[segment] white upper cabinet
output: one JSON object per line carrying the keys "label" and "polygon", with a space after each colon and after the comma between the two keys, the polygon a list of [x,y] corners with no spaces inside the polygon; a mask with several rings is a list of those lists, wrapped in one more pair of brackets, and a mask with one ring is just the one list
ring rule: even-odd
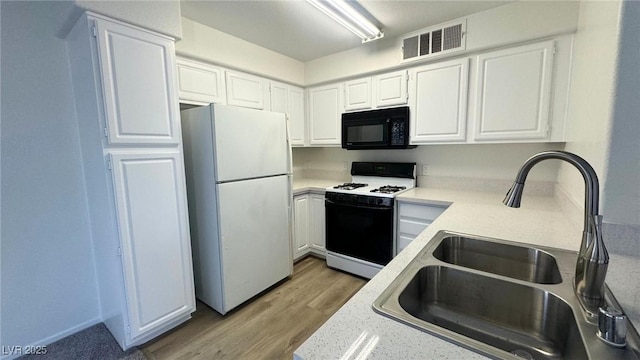
{"label": "white upper cabinet", "polygon": [[344,83],[345,98],[345,111],[353,111],[387,107],[407,104],[408,98],[407,88],[408,79],[407,70],[403,70],[349,81]]}
{"label": "white upper cabinet", "polygon": [[403,70],[384,74],[373,77],[374,103],[373,105],[378,108],[399,105],[407,104],[408,98],[407,88],[408,84],[408,77],[407,70]]}
{"label": "white upper cabinet", "polygon": [[177,150],[160,153],[143,153],[111,154],[112,174],[119,233],[121,241],[122,257],[130,326],[130,334],[132,342],[195,311],[195,304],[184,171],[181,152]]}
{"label": "white upper cabinet", "polygon": [[265,79],[252,75],[226,70],[227,105],[232,105],[263,110],[265,107],[265,93],[268,93],[268,83]]}
{"label": "white upper cabinet", "polygon": [[175,83],[175,54],[173,41],[167,38],[139,30],[118,23],[96,19],[95,24],[98,43],[98,52],[102,82],[108,139],[109,144],[178,144],[180,138],[178,98]]}
{"label": "white upper cabinet", "polygon": [[344,82],[345,100],[345,110],[348,111],[370,109],[371,107],[372,92],[371,81],[371,77],[368,77],[360,79]]}
{"label": "white upper cabinet", "polygon": [[476,99],[474,122],[474,140],[498,140],[543,139],[548,137],[548,133],[554,52],[554,41],[547,41],[478,55],[477,60]]}
{"label": "white upper cabinet", "polygon": [[464,142],[466,135],[466,126],[469,60],[468,58],[464,58],[410,69],[411,84],[410,89],[411,122],[410,126],[411,144],[420,144],[438,142]]}
{"label": "white upper cabinet", "polygon": [[286,113],[288,117],[290,144],[294,146],[301,146],[305,145],[305,128],[304,105],[304,89],[277,82],[271,80],[270,85],[270,111],[277,112]]}
{"label": "white upper cabinet", "polygon": [[309,90],[309,141],[311,145],[341,145],[341,115],[344,111],[343,98],[343,87],[341,83],[311,88]]}
{"label": "white upper cabinet", "polygon": [[274,112],[287,113],[289,109],[288,104],[288,85],[279,82],[271,81],[270,84],[270,111]]}
{"label": "white upper cabinet", "polygon": [[304,146],[306,141],[306,135],[304,97],[304,89],[297,87],[289,86],[288,100],[289,112],[289,120],[290,142],[292,146]]}
{"label": "white upper cabinet", "polygon": [[179,99],[181,103],[197,105],[205,105],[211,103],[215,103],[226,104],[226,95],[224,69],[218,67],[182,58],[176,58],[177,67],[178,83]]}

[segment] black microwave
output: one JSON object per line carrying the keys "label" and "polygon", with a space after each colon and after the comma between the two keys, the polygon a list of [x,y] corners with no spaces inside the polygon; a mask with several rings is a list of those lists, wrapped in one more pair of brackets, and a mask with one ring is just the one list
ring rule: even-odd
{"label": "black microwave", "polygon": [[409,107],[397,107],[393,108],[347,113],[342,114],[342,148],[349,150],[378,149],[401,149],[416,148],[414,146],[409,145]]}

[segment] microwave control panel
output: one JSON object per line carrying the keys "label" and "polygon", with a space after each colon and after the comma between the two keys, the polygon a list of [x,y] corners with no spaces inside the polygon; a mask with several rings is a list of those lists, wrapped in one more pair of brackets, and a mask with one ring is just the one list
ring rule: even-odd
{"label": "microwave control panel", "polygon": [[405,133],[405,122],[401,120],[392,120],[391,129],[391,134],[390,145],[395,146],[400,146],[406,144]]}

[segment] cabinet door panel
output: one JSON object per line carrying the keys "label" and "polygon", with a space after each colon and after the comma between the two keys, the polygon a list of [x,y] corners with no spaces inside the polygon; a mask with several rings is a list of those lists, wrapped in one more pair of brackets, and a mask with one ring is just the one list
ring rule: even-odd
{"label": "cabinet door panel", "polygon": [[553,41],[535,44],[478,55],[477,87],[474,140],[534,139],[547,138],[553,62]]}
{"label": "cabinet door panel", "polygon": [[341,115],[343,111],[342,92],[342,84],[336,84],[322,87],[309,89],[309,110],[310,142],[311,145],[341,145]]}
{"label": "cabinet door panel", "polygon": [[349,81],[344,83],[345,91],[345,110],[356,110],[371,109],[371,77]]}
{"label": "cabinet door panel", "polygon": [[285,84],[274,82],[270,82],[270,111],[284,113],[288,113],[288,86]]}
{"label": "cabinet door panel", "polygon": [[295,243],[294,258],[298,258],[305,253],[309,247],[309,195],[300,195],[295,197],[294,198],[294,235]]}
{"label": "cabinet door panel", "polygon": [[111,154],[112,170],[123,265],[132,339],[150,332],[194,311],[195,303],[187,209],[185,200],[186,196],[184,173],[181,154],[176,151],[156,154]]}
{"label": "cabinet door panel", "polygon": [[290,137],[290,141],[292,145],[304,146],[305,142],[305,123],[304,100],[304,89],[290,86],[289,89],[289,115]]}
{"label": "cabinet door panel", "polygon": [[468,58],[467,58],[421,67],[413,70],[411,126],[412,142],[414,144],[448,141],[446,142],[464,141],[466,137],[466,124],[468,83]]}
{"label": "cabinet door panel", "polygon": [[177,59],[179,100],[182,103],[202,104],[215,103],[226,104],[224,73],[222,69],[217,67],[185,59]]}
{"label": "cabinet door panel", "polygon": [[325,204],[323,195],[311,194],[310,197],[310,217],[311,221],[310,240],[310,246],[316,250],[324,253],[325,249]]}
{"label": "cabinet door panel", "polygon": [[227,71],[226,74],[227,98],[227,103],[231,105],[259,109],[264,109],[264,95],[265,91],[264,86],[264,81],[262,78],[246,74]]}
{"label": "cabinet door panel", "polygon": [[388,106],[406,104],[408,99],[407,96],[407,71],[405,70],[384,74],[374,77],[375,101],[375,107],[384,107]]}
{"label": "cabinet door panel", "polygon": [[106,117],[110,144],[179,144],[179,122],[178,103],[175,82],[175,57],[174,45],[171,40],[114,23],[96,19],[100,65],[103,85]]}

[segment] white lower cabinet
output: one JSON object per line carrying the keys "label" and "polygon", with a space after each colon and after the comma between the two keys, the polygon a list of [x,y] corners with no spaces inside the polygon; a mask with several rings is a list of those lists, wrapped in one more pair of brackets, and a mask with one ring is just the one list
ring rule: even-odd
{"label": "white lower cabinet", "polygon": [[320,255],[325,255],[325,219],[324,194],[309,193],[294,196],[294,240],[296,245],[294,252],[294,260],[298,259],[310,253],[314,253]]}
{"label": "white lower cabinet", "polygon": [[447,206],[426,205],[399,201],[397,203],[397,220],[396,253],[400,253],[412,241],[434,221],[440,214],[446,210]]}
{"label": "white lower cabinet", "polygon": [[324,195],[311,193],[309,196],[310,206],[310,217],[311,221],[309,241],[311,249],[323,255],[326,249],[325,244],[325,238],[326,234],[325,229],[325,214]]}
{"label": "white lower cabinet", "polygon": [[130,335],[133,340],[153,330],[166,325],[193,312],[195,307],[191,253],[187,212],[185,180],[181,153],[177,150],[158,153],[110,153],[111,167],[121,251],[129,319]]}
{"label": "white lower cabinet", "polygon": [[294,240],[295,242],[294,259],[298,258],[307,253],[309,248],[309,195],[307,194],[295,196],[293,201],[294,207],[294,212],[293,210],[294,217],[293,221],[294,227]]}

